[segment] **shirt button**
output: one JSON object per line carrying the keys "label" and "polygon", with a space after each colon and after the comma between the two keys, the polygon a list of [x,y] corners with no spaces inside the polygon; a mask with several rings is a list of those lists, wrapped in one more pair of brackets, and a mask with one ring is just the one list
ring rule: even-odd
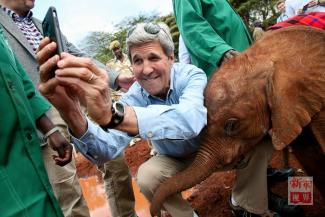
{"label": "shirt button", "polygon": [[148,137],[151,138],[153,137],[153,134],[150,130],[147,134]]}
{"label": "shirt button", "polygon": [[26,136],[27,139],[30,140],[32,139],[32,135],[29,133],[27,133]]}
{"label": "shirt button", "polygon": [[98,156],[96,155],[94,155],[94,159],[98,159]]}

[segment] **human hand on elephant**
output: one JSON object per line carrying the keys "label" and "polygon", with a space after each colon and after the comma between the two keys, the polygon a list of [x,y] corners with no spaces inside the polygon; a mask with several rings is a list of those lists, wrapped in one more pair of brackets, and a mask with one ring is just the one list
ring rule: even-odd
{"label": "human hand on elephant", "polygon": [[234,57],[239,55],[241,53],[235,50],[231,49],[231,50],[226,51],[223,56],[220,62],[220,65],[222,65],[227,62]]}

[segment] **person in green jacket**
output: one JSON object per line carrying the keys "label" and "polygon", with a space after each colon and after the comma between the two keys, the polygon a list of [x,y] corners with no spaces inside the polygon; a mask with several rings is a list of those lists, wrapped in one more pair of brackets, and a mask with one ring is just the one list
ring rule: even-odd
{"label": "person in green jacket", "polygon": [[252,44],[252,39],[248,30],[240,17],[227,0],[173,0],[173,7],[177,25],[191,57],[192,64],[202,69],[206,73],[209,78],[222,62],[236,55],[247,48]]}
{"label": "person in green jacket", "polygon": [[0,98],[1,102],[0,111],[0,186],[1,203],[0,204],[0,216],[3,217],[63,217],[63,214],[55,197],[48,179],[41,156],[39,140],[36,131],[36,127],[45,134],[53,148],[58,151],[58,156],[52,156],[57,164],[62,166],[71,161],[71,146],[60,133],[53,129],[53,125],[46,116],[45,112],[50,108],[50,104],[36,91],[31,81],[22,67],[18,62],[16,58],[3,35],[2,29],[0,27]]}

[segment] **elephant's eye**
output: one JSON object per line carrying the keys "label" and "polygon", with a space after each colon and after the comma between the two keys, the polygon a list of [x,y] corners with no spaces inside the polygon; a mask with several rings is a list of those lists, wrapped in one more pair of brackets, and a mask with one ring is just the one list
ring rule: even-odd
{"label": "elephant's eye", "polygon": [[231,119],[226,120],[224,127],[224,131],[227,136],[231,136],[233,135],[235,130],[239,127],[239,120],[236,118],[229,118]]}

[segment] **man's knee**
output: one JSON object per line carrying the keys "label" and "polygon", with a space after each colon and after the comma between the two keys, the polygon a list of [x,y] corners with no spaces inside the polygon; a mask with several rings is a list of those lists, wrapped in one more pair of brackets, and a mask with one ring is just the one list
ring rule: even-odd
{"label": "man's knee", "polygon": [[160,183],[161,181],[162,175],[160,170],[156,168],[155,168],[149,164],[144,163],[139,167],[136,178],[137,183],[141,191],[144,193],[149,191],[149,192],[153,193],[154,191]]}

